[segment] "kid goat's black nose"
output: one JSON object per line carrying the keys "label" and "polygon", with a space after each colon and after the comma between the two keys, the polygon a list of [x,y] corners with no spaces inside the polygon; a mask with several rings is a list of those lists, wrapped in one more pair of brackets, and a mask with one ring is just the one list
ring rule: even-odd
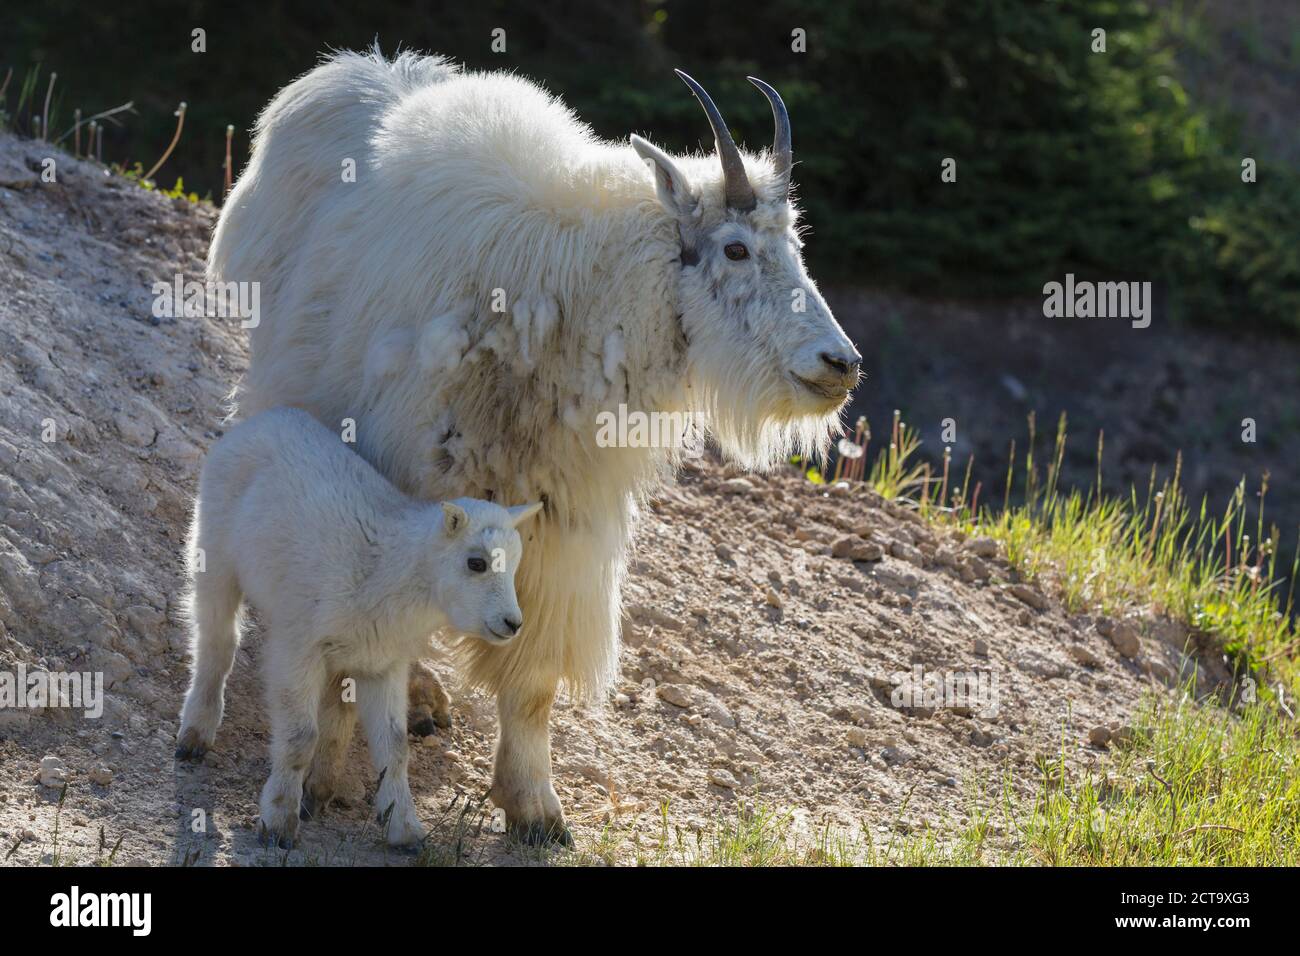
{"label": "kid goat's black nose", "polygon": [[820,358],[826,365],[839,374],[846,377],[854,375],[858,372],[863,358],[855,352],[848,354],[821,353]]}
{"label": "kid goat's black nose", "polygon": [[503,622],[511,635],[517,634],[522,626],[522,620],[518,618],[508,617],[504,617]]}

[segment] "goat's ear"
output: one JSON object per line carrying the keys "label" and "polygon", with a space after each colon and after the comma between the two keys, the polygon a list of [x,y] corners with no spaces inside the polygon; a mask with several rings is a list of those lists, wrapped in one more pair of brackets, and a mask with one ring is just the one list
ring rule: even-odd
{"label": "goat's ear", "polygon": [[698,200],[685,176],[668,155],[645,139],[633,134],[630,138],[631,147],[652,169],[658,198],[667,211],[680,218],[688,218],[694,213]]}
{"label": "goat's ear", "polygon": [[455,538],[463,532],[468,524],[468,517],[465,511],[458,506],[449,502],[443,502],[442,507],[444,532],[449,539]]}
{"label": "goat's ear", "polygon": [[517,528],[522,524],[533,517],[541,511],[543,507],[542,501],[529,504],[511,507],[507,508],[513,526]]}

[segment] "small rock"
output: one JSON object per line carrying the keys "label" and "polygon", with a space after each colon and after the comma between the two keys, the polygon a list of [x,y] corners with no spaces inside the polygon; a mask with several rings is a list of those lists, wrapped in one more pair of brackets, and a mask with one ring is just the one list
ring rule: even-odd
{"label": "small rock", "polygon": [[874,570],[876,580],[882,585],[892,591],[909,590],[920,586],[920,577],[910,571],[898,570],[896,565],[893,569],[879,564]]}
{"label": "small rock", "polygon": [[725,543],[721,543],[715,546],[715,553],[720,560],[730,564],[733,560],[733,549]]}
{"label": "small rock", "polygon": [[1039,611],[1047,610],[1048,601],[1041,592],[1023,583],[1017,583],[1010,586],[1010,591],[1017,599]]}
{"label": "small rock", "polygon": [[911,758],[911,754],[895,746],[888,746],[881,751],[880,756],[887,766],[893,767],[907,762]]}
{"label": "small rock", "polygon": [[113,771],[109,768],[103,765],[92,768],[88,773],[88,777],[92,783],[102,786],[108,786],[112,783],[113,777]]}
{"label": "small rock", "polygon": [[781,597],[774,589],[769,587],[766,591],[765,598],[767,604],[777,609],[781,609],[784,605]]}
{"label": "small rock", "polygon": [[868,742],[868,735],[866,729],[859,727],[849,727],[846,732],[846,739],[849,745],[855,747],[865,747]]}
{"label": "small rock", "polygon": [[654,625],[670,631],[678,631],[683,629],[684,622],[652,605],[634,604],[627,606],[626,611],[627,615],[638,623]]}
{"label": "small rock", "polygon": [[989,648],[987,642],[979,638],[975,638],[973,645],[973,652],[977,657],[988,658]]}
{"label": "small rock", "polygon": [[1136,629],[1128,621],[1119,621],[1114,623],[1108,636],[1118,652],[1127,659],[1134,659],[1140,651],[1140,644]]}
{"label": "small rock", "polygon": [[996,558],[998,551],[997,541],[989,537],[979,537],[967,541],[964,546],[964,550],[977,557],[984,558]]}
{"label": "small rock", "polygon": [[723,494],[732,495],[748,495],[755,489],[750,481],[744,478],[736,477],[724,481],[720,489]]}
{"label": "small rock", "polygon": [[1090,648],[1083,644],[1071,644],[1068,648],[1068,652],[1075,661],[1084,666],[1089,667],[1096,667],[1101,665],[1102,661]]}
{"label": "small rock", "polygon": [[666,683],[657,686],[655,690],[658,698],[678,707],[685,708],[690,707],[694,700],[694,689],[687,685]]}
{"label": "small rock", "polygon": [[741,784],[732,773],[725,769],[719,768],[710,772],[709,781],[712,785],[731,790],[737,789]]}
{"label": "small rock", "polygon": [[1089,742],[1095,746],[1104,747],[1108,745],[1112,737],[1110,729],[1104,725],[1092,728],[1089,732]]}
{"label": "small rock", "polygon": [[833,557],[858,561],[873,561],[880,560],[883,556],[883,550],[880,545],[863,539],[855,535],[847,535],[837,539],[832,545],[831,552]]}
{"label": "small rock", "polygon": [[894,541],[890,547],[890,554],[908,563],[918,567],[923,565],[924,561],[922,553],[916,548],[910,545],[900,541]]}
{"label": "small rock", "polygon": [[1155,659],[1150,659],[1146,661],[1146,667],[1147,673],[1157,680],[1167,684],[1173,683],[1175,678],[1175,674],[1172,668],[1163,661]]}
{"label": "small rock", "polygon": [[41,786],[50,787],[60,787],[67,783],[67,770],[63,763],[57,756],[47,755],[41,759],[38,779]]}
{"label": "small rock", "polygon": [[1062,661],[1032,648],[1027,648],[1019,653],[1015,659],[1015,663],[1018,669],[1026,673],[1045,678],[1056,678],[1065,675],[1068,671],[1068,666]]}

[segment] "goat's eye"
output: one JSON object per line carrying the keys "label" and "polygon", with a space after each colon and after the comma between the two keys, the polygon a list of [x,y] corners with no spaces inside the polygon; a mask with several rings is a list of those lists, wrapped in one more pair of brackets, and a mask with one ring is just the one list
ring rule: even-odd
{"label": "goat's eye", "polygon": [[487,563],[485,559],[477,557],[470,557],[467,562],[468,569],[475,573],[484,573],[487,569]]}
{"label": "goat's eye", "polygon": [[728,259],[735,261],[746,260],[749,256],[749,252],[746,246],[740,242],[734,242],[727,244],[724,248],[724,252]]}

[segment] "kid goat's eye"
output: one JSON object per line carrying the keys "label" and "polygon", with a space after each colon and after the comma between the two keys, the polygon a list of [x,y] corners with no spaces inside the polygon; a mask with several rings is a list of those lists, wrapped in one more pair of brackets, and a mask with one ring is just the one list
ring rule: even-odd
{"label": "kid goat's eye", "polygon": [[740,261],[749,258],[749,252],[746,246],[740,242],[734,242],[727,244],[724,248],[724,252],[728,259],[735,261]]}
{"label": "kid goat's eye", "polygon": [[487,563],[485,559],[478,557],[470,557],[467,562],[469,570],[476,573],[481,573],[487,571]]}

